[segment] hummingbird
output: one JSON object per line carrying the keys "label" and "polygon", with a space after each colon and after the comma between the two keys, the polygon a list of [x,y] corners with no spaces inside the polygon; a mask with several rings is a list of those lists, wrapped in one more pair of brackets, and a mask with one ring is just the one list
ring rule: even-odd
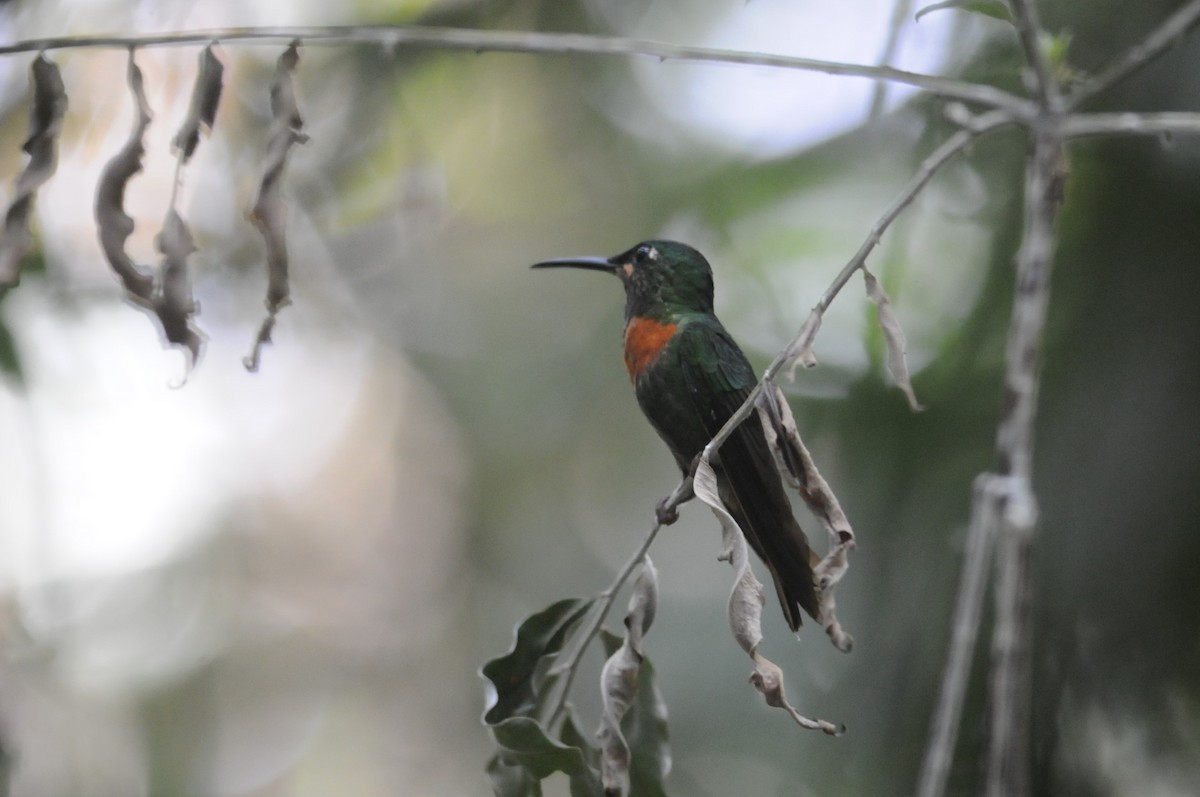
{"label": "hummingbird", "polygon": [[[569,267],[607,272],[620,278],[625,291],[624,361],[642,412],[666,444],[686,478],[703,449],[747,398],[757,381],[748,359],[715,315],[713,271],[704,256],[693,247],[675,241],[649,240],[613,257],[580,257],[549,260],[533,264],[533,268]],[[820,623],[820,603],[812,569],[816,562],[806,536],[795,517],[761,425],[753,417],[740,425],[721,446],[713,465],[722,502],[738,524],[751,547],[770,571],[785,619],[793,632],[801,626],[801,609]],[[677,516],[659,506],[659,521],[672,523]]]}

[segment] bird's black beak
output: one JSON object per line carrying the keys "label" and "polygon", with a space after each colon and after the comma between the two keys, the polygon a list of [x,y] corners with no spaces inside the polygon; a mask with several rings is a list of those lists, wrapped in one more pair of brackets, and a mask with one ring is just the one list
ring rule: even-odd
{"label": "bird's black beak", "polygon": [[530,268],[548,268],[567,267],[603,271],[609,273],[616,273],[618,266],[609,259],[598,257],[576,257],[548,260],[534,264]]}

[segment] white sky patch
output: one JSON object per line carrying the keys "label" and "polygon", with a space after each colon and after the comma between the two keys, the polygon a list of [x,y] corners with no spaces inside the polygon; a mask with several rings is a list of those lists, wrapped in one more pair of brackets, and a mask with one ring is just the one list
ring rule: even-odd
{"label": "white sky patch", "polygon": [[[698,137],[720,147],[766,158],[816,143],[859,125],[868,113],[874,85],[870,80],[766,67],[661,63],[638,59],[634,71],[657,106]],[[876,64],[885,44],[893,0],[842,0],[835,2],[784,0],[758,0],[735,4],[704,33],[688,42],[702,46],[769,53],[861,64]],[[913,71],[935,72],[942,60],[954,14],[950,12],[930,15],[906,25],[893,66]],[[888,90],[888,108],[912,95],[913,89],[893,83]],[[654,25],[654,36],[661,39],[659,26]]]}
{"label": "white sky patch", "polygon": [[24,333],[21,354],[30,394],[27,412],[20,412],[20,393],[5,395],[0,403],[12,409],[11,445],[0,453],[0,473],[24,488],[6,498],[0,537],[0,579],[31,587],[60,580],[112,577],[160,565],[214,531],[213,517],[239,496],[262,490],[286,492],[304,486],[336,440],[370,366],[364,348],[305,340],[269,349],[269,366],[255,376],[244,373],[240,360],[245,341],[216,328],[200,367],[182,389],[170,389],[183,374],[183,354],[161,350],[157,330],[143,313],[122,303],[65,311],[54,307],[31,282],[8,298],[10,318]]}

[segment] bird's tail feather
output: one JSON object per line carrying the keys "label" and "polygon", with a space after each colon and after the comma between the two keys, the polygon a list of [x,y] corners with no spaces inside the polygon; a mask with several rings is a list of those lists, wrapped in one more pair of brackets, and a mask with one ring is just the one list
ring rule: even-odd
{"label": "bird's tail feather", "polygon": [[795,632],[801,625],[800,608],[821,623],[820,603],[813,575],[813,555],[806,536],[792,513],[791,507],[760,427],[749,421],[727,439],[720,452],[719,488],[722,499],[745,535],[750,546],[769,568],[789,627]]}

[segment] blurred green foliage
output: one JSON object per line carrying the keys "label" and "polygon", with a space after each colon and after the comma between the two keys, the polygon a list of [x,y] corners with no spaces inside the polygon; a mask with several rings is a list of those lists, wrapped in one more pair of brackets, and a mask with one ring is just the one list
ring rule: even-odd
{"label": "blurred green foliage", "polygon": [[[644,90],[632,59],[304,46],[296,80],[311,142],[295,151],[287,180],[296,303],[282,315],[263,370],[289,349],[313,361],[374,355],[351,404],[327,411],[347,448],[308,466],[315,476],[285,497],[267,482],[229,488],[216,465],[194,477],[226,492],[200,521],[209,535],[154,571],[142,598],[105,622],[147,628],[145,605],[164,616],[154,628],[204,636],[200,654],[164,675],[134,677],[104,691],[89,646],[125,638],[91,615],[103,587],[18,572],[19,556],[0,582],[3,607],[33,638],[0,668],[0,709],[21,702],[3,727],[50,729],[56,752],[17,754],[14,794],[37,793],[21,775],[50,760],[56,784],[124,784],[116,793],[343,794],[487,793],[484,765],[492,750],[476,667],[510,646],[512,625],[566,595],[598,593],[645,532],[677,476],[668,454],[639,414],[619,358],[621,291],[603,278],[545,279],[524,266],[553,255],[618,252],[644,237],[684,237],[707,253],[716,270],[718,313],[760,367],[783,345],[914,167],[952,131],[939,102],[922,96],[824,142],[761,159],[693,137]],[[858,643],[845,658],[809,627],[796,643],[777,616],[765,617],[768,654],[783,667],[796,705],[849,727],[840,740],[800,732],[758,700],[724,618],[728,573],[718,562],[717,524],[693,506],[655,544],[662,598],[646,651],[670,718],[673,765],[665,790],[685,795],[911,794],[942,666],[972,478],[991,464],[1020,212],[1024,139],[1004,132],[980,142],[932,183],[871,258],[908,331],[920,415],[888,383],[870,307],[856,279],[836,302],[816,343],[819,368],[798,374],[791,392],[798,425],[854,523],[860,544],[839,593],[839,615]],[[1071,146],[1068,197],[1060,221],[1036,452],[1042,522],[1035,548],[1035,792],[1042,795],[1185,794],[1200,792],[1200,411],[1200,225],[1200,143],[1182,138],[1089,141]],[[204,223],[212,205],[249,206],[272,48],[228,48],[230,93],[197,171],[198,287],[213,341],[190,390],[252,396],[244,410],[219,416],[239,436],[282,412],[254,394],[265,377],[230,377],[260,315],[260,253],[252,228]],[[79,384],[154,366],[109,349],[75,349],[45,331],[53,323],[117,325],[104,311],[120,302],[83,217],[74,228],[43,214],[38,268],[0,302],[0,367],[10,399],[38,412],[99,401]],[[362,20],[619,34],[674,40],[745,4],[713,0],[679,9],[676,29],[662,22],[662,4],[509,0],[499,3],[356,4]],[[1038,4],[1048,32],[1070,36],[1069,67],[1092,72],[1136,41],[1181,3],[1059,0]],[[127,129],[121,80],[102,81],[94,52],[62,54],[71,106],[59,176],[107,154],[87,130]],[[1092,110],[1197,109],[1200,43],[1195,36],[1092,103]],[[927,18],[955,16],[948,70],[1020,92],[1020,52],[1003,22],[947,9]],[[984,740],[986,649],[980,644],[950,793],[977,793]],[[24,62],[10,56],[0,140],[2,174],[19,172]],[[320,720],[285,756],[273,735],[223,721],[308,705]],[[589,735],[599,711],[594,660],[576,684],[569,733]],[[16,4],[6,39],[45,35],[53,5]],[[250,787],[216,777],[233,750],[277,773]],[[371,537],[357,535],[382,472],[398,496]],[[185,94],[194,51],[155,56],[180,71],[147,75]],[[88,756],[83,740],[101,734],[121,755]],[[54,467],[18,452],[4,465],[14,471]],[[283,395],[299,404],[321,376],[309,375]],[[47,379],[53,361],[72,363],[77,381]],[[165,110],[151,130],[163,148],[174,123]],[[104,24],[135,30],[131,3]],[[261,470],[282,469],[289,456],[281,443]],[[98,532],[126,522],[120,514],[92,519]],[[132,661],[152,661],[158,648],[142,640]],[[11,554],[21,531],[13,524],[0,538]],[[572,785],[550,777],[546,790],[565,795]],[[304,503],[327,485],[329,505]]]}

